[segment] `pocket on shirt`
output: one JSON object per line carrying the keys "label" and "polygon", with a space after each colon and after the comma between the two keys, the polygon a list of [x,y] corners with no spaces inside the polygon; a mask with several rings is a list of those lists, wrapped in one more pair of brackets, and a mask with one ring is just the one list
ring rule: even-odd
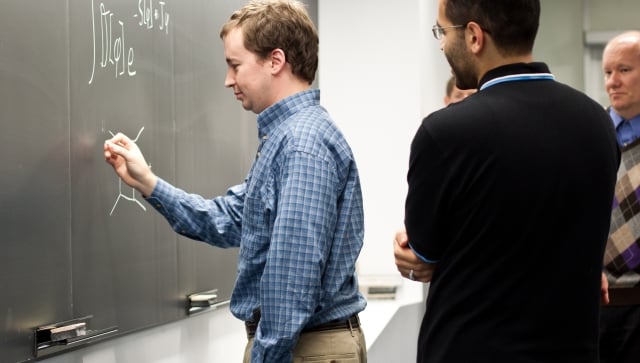
{"label": "pocket on shirt", "polygon": [[275,195],[272,178],[267,178],[269,179],[258,186],[254,186],[248,189],[245,198],[243,213],[243,223],[252,226],[263,226],[272,224],[270,221],[275,210]]}
{"label": "pocket on shirt", "polygon": [[[273,227],[273,220],[275,217],[275,197],[273,189],[269,184],[265,183],[256,190],[249,191],[245,197],[243,212],[242,229],[243,241],[240,247],[240,256],[245,258],[249,261],[257,256],[263,255],[269,246],[269,242]],[[257,263],[259,261],[251,261]]]}

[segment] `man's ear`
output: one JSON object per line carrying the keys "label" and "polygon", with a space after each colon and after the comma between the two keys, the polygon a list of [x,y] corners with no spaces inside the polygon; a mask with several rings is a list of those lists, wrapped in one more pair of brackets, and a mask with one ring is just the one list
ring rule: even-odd
{"label": "man's ear", "polygon": [[479,53],[484,49],[486,40],[484,32],[478,23],[471,21],[467,25],[465,32],[465,39],[469,49],[475,54]]}
{"label": "man's ear", "polygon": [[271,71],[274,75],[278,73],[285,67],[286,63],[286,56],[283,50],[279,48],[277,48],[272,51],[270,56],[271,66]]}

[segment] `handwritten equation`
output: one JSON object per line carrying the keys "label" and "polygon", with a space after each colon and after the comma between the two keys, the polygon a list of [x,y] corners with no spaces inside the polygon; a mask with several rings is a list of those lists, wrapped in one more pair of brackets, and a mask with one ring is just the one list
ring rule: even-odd
{"label": "handwritten equation", "polygon": [[[93,63],[88,83],[93,84],[96,70],[110,70],[115,73],[115,78],[124,77],[132,77],[136,75],[135,64],[135,52],[133,47],[126,42],[126,34],[125,23],[114,11],[107,7],[104,2],[100,2],[96,9],[94,0],[92,0],[91,5],[93,52]],[[149,30],[157,29],[167,35],[169,35],[170,15],[166,7],[166,1],[158,0],[138,0],[137,11],[131,17],[136,20],[134,26]]]}

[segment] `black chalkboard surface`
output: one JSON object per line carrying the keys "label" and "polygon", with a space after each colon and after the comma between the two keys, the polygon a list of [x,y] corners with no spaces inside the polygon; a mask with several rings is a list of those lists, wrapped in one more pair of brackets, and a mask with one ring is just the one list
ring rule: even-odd
{"label": "black chalkboard surface", "polygon": [[[246,1],[174,0],[3,0],[0,4],[0,160],[2,171],[0,179],[0,362],[32,361],[57,350],[39,348],[38,343],[49,339],[61,352],[96,340],[73,340],[75,330],[88,336],[98,331],[98,339],[120,335],[187,317],[187,295],[217,288],[220,302],[229,298],[236,274],[236,250],[224,250],[177,236],[139,194],[120,182],[103,159],[102,144],[113,133],[122,132],[136,139],[152,169],[166,180],[186,190],[213,198],[243,180],[251,164],[257,143],[255,115],[246,112],[223,85],[226,68],[219,31],[223,21]],[[77,327],[78,318],[86,325]]]}

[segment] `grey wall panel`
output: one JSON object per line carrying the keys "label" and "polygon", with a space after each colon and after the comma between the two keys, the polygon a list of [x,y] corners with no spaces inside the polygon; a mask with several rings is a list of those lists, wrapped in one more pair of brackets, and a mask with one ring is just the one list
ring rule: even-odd
{"label": "grey wall panel", "polygon": [[31,328],[41,322],[70,319],[71,315],[70,215],[69,142],[66,47],[67,41],[66,6],[64,1],[6,0],[0,6],[0,164],[2,168],[0,179],[0,238],[2,249],[0,256],[0,361],[7,362],[22,360],[31,356],[33,342]]}
{"label": "grey wall panel", "polygon": [[[91,144],[84,152],[73,152],[71,158],[72,200],[72,220],[73,256],[74,315],[80,317],[92,314],[91,329],[98,330],[117,326],[120,334],[170,321],[184,315],[177,302],[169,303],[176,298],[176,238],[159,216],[133,189],[121,183],[102,158],[102,142],[114,133],[122,132],[136,140],[154,170],[170,179],[175,173],[173,86],[173,26],[170,3],[161,8],[158,1],[152,3],[159,15],[154,24],[145,24],[137,2],[121,1],[104,2],[70,1],[69,11],[70,29],[70,74],[71,144]],[[169,17],[168,27],[158,19]]]}

